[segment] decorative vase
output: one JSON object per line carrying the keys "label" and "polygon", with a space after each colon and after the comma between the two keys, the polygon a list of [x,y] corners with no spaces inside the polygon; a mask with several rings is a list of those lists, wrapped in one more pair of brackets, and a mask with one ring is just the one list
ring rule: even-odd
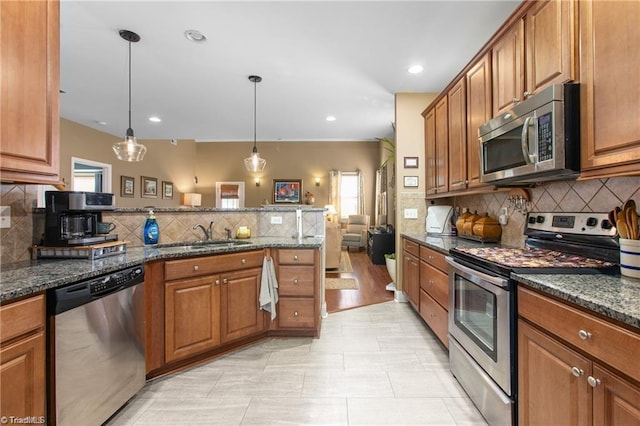
{"label": "decorative vase", "polygon": [[396,271],[396,259],[394,258],[385,257],[386,266],[389,274],[392,280],[392,282],[387,285],[386,289],[391,291],[395,291]]}

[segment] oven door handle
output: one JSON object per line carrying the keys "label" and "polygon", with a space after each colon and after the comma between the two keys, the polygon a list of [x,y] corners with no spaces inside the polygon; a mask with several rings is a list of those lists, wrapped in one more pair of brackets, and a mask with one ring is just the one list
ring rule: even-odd
{"label": "oven door handle", "polygon": [[449,256],[445,257],[446,262],[450,264],[454,268],[470,276],[474,276],[501,288],[508,289],[508,280],[503,278],[490,275],[484,273],[472,268],[463,265],[455,261],[455,259]]}

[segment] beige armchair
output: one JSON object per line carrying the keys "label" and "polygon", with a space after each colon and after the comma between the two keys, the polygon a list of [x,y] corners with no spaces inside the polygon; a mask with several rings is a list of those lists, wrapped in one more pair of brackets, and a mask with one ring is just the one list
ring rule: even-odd
{"label": "beige armchair", "polygon": [[343,230],[343,238],[342,245],[346,246],[347,250],[351,247],[356,247],[359,249],[366,246],[367,240],[367,232],[369,225],[369,215],[349,215],[346,229]]}
{"label": "beige armchair", "polygon": [[335,269],[339,268],[342,245],[342,235],[339,223],[328,222],[326,223],[325,238],[325,269]]}

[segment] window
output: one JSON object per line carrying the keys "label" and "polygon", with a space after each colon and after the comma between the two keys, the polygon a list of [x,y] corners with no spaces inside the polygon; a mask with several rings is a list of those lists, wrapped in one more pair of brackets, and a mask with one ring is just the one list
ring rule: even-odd
{"label": "window", "polygon": [[244,207],[244,182],[216,182],[216,207],[224,209],[235,209]]}
{"label": "window", "polygon": [[341,219],[347,219],[349,215],[359,214],[360,189],[359,182],[359,172],[342,172],[340,182],[340,213]]}

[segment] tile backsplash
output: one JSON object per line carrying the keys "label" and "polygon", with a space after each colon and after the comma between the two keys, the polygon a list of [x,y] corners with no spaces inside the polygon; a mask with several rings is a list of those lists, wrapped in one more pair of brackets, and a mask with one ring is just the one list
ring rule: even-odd
{"label": "tile backsplash", "polygon": [[[233,237],[240,226],[248,226],[252,236],[264,236],[275,237],[296,235],[296,222],[295,211],[265,210],[250,209],[246,211],[234,212],[200,210],[201,211],[157,211],[156,216],[160,229],[160,243],[169,243],[201,240],[204,236],[201,230],[192,227],[199,223],[206,227],[213,221],[213,239],[227,238],[225,228],[231,229]],[[11,228],[0,229],[0,265],[29,260],[31,256],[30,247],[35,244],[39,244],[44,232],[44,212],[36,211],[37,185],[19,185],[1,184],[0,205],[11,207]],[[135,209],[107,212],[102,213],[102,222],[112,222],[117,226],[113,232],[118,234],[119,239],[127,242],[129,246],[142,246],[142,230],[148,213]],[[324,220],[323,211],[303,211],[303,235],[324,235]],[[271,216],[282,216],[282,224],[271,224]]]}

